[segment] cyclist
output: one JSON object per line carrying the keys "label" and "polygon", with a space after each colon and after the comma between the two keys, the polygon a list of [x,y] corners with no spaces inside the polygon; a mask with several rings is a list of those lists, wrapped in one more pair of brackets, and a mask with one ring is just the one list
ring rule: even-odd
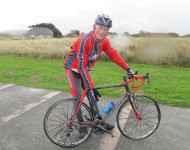
{"label": "cyclist", "polygon": [[[98,117],[97,118],[101,120],[102,118],[98,108],[97,101],[97,90],[95,89],[95,85],[92,78],[90,73],[91,67],[93,67],[102,51],[104,51],[109,58],[118,65],[133,75],[133,73],[129,66],[121,57],[111,46],[109,41],[106,37],[109,31],[109,30],[112,26],[112,21],[109,16],[102,14],[103,15],[98,15],[95,21],[95,23],[93,27],[93,30],[88,33],[81,36],[75,41],[70,52],[67,56],[64,62],[64,67],[66,70],[66,74],[69,82],[71,94],[75,99],[79,99],[80,97],[82,84],[88,91],[88,95],[91,100],[92,101],[96,111]],[[104,125],[107,130],[112,130],[115,126],[106,122],[105,121]],[[81,109],[77,115],[78,122],[82,122],[83,121]],[[81,128],[81,134],[85,134],[83,128]]]}

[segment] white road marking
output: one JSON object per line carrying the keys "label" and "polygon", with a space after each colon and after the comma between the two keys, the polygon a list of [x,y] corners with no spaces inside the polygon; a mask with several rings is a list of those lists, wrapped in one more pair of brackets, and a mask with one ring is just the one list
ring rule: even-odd
{"label": "white road marking", "polygon": [[[100,150],[115,150],[117,144],[121,134],[118,128],[117,129],[117,124],[115,121],[115,127],[113,131],[112,132],[114,136],[113,139],[110,134],[106,133],[105,134],[102,139],[101,143],[100,144]],[[125,114],[126,113],[130,113],[131,109],[132,109],[130,105],[127,110],[127,108],[122,110],[124,111],[122,112],[124,112],[121,117],[123,118]],[[121,122],[121,124],[125,124],[126,123],[128,118],[126,117],[124,121],[124,118]],[[125,127],[123,126],[120,128],[122,129]]]}
{"label": "white road marking", "polygon": [[1,123],[0,124],[1,125],[13,119],[14,118],[15,118],[31,109],[46,101],[51,98],[59,94],[60,92],[55,91],[57,92],[52,92],[45,95],[46,96],[41,97],[39,102],[35,103],[32,103],[27,105],[22,109],[17,110],[17,111],[10,115],[5,117],[0,118],[0,120],[3,122]]}
{"label": "white road marking", "polygon": [[1,90],[14,86],[16,84],[5,84],[7,85],[0,86],[0,90]]}

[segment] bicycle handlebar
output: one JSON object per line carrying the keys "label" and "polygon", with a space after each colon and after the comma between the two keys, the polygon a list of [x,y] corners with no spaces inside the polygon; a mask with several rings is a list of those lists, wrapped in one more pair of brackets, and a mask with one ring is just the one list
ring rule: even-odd
{"label": "bicycle handlebar", "polygon": [[[148,79],[148,84],[149,82],[149,78],[150,74],[149,73],[145,73],[147,74],[143,76],[141,75],[137,75],[138,71],[137,73],[137,70],[132,78],[129,74],[128,77],[129,78],[130,76],[130,79],[129,80],[122,83],[123,84],[128,84],[132,82],[133,81],[135,80],[133,79],[141,79],[142,80],[141,83],[137,84],[133,84],[132,86],[133,88],[137,88],[141,86],[145,83],[145,79]],[[125,81],[126,77],[126,75],[124,79]]]}

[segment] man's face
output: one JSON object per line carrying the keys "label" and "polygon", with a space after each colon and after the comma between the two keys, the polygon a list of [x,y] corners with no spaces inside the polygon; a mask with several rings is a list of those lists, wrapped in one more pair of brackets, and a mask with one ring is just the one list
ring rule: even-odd
{"label": "man's face", "polygon": [[105,38],[109,31],[109,28],[104,26],[95,24],[94,27],[94,31],[95,37],[99,40],[103,40]]}

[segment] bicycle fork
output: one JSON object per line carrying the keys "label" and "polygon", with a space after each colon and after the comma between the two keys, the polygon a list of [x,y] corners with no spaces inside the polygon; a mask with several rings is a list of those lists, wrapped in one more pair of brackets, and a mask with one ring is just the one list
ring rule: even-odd
{"label": "bicycle fork", "polygon": [[142,116],[141,115],[138,111],[133,100],[132,101],[132,97],[130,95],[131,99],[130,97],[130,103],[132,108],[135,113],[136,117],[138,120],[142,120]]}
{"label": "bicycle fork", "polygon": [[[138,120],[142,120],[142,117],[138,111],[136,107],[132,96],[131,93],[128,83],[125,87],[126,91],[128,94],[127,93],[128,97],[128,98],[130,102],[130,104],[132,108],[135,113],[136,117]],[[123,78],[126,83],[127,79],[125,75]]]}

